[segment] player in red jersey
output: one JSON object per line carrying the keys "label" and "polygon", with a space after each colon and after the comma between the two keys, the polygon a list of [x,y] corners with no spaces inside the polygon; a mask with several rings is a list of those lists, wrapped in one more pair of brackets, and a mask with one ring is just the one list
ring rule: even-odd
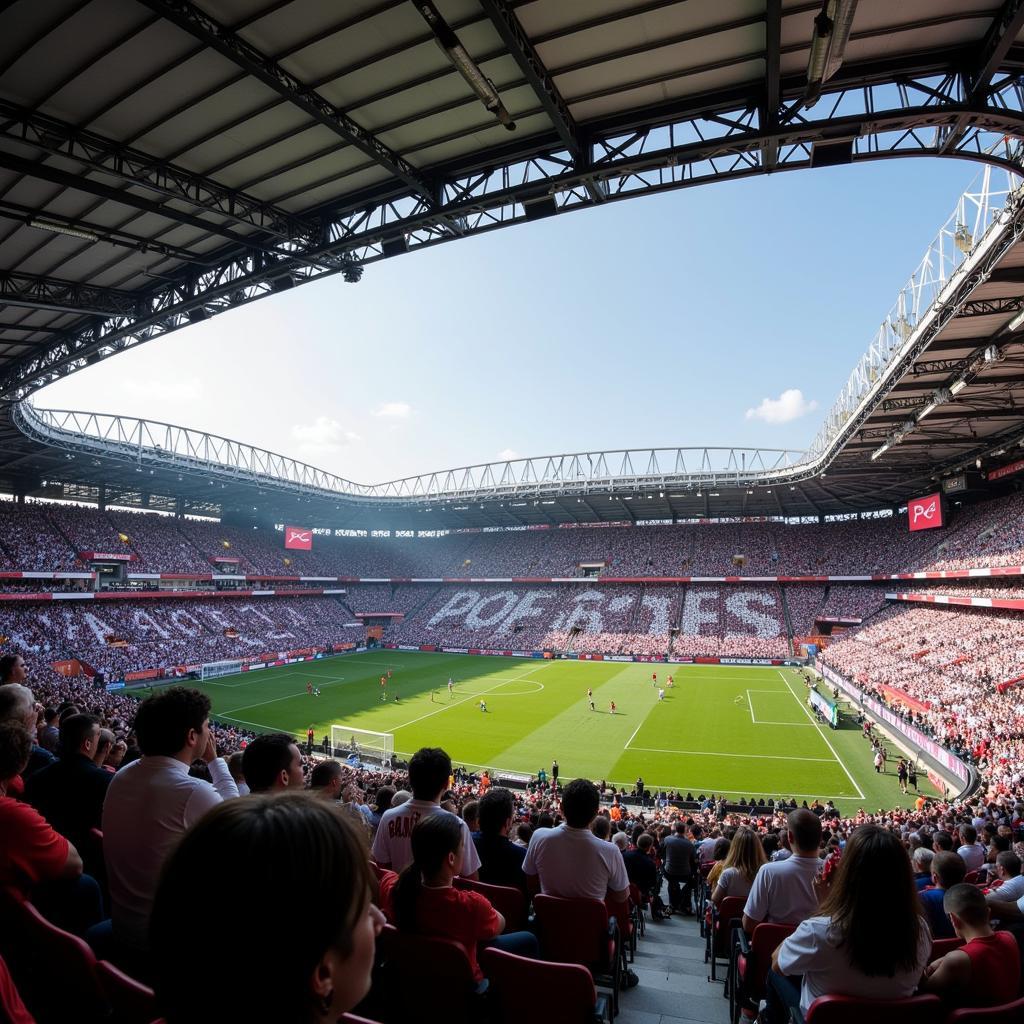
{"label": "player in red jersey", "polygon": [[653,673],[652,674],[652,685],[656,687],[657,685],[657,673],[655,672]]}
{"label": "player in red jersey", "polygon": [[311,682],[307,682],[306,687],[306,691],[308,695],[313,695],[313,685]]}
{"label": "player in red jersey", "polygon": [[674,688],[674,682],[673,678],[670,674],[667,678],[666,684],[667,688]]}
{"label": "player in red jersey", "polygon": [[616,704],[613,699],[610,703],[610,708],[609,713],[613,715],[616,713]]}

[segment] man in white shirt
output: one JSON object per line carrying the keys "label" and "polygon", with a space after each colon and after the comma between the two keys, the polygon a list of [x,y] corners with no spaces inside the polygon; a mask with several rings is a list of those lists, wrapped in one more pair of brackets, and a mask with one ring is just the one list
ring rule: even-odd
{"label": "man in white shirt", "polygon": [[964,861],[969,872],[978,870],[985,862],[985,849],[977,843],[977,830],[971,825],[965,825],[960,828],[960,834],[963,844],[956,851]]}
{"label": "man in white shirt", "polygon": [[[371,857],[378,866],[400,872],[412,861],[411,832],[420,818],[433,813],[449,813],[440,808],[440,799],[447,788],[452,766],[450,756],[441,748],[423,748],[414,754],[409,763],[409,778],[413,796],[408,800],[386,811],[381,817],[371,849]],[[462,822],[464,840],[461,876],[472,880],[478,879],[480,859],[468,827]]]}
{"label": "man in white shirt", "polygon": [[819,850],[822,832],[820,820],[814,813],[806,809],[799,809],[790,813],[787,819],[789,844],[794,854],[785,860],[761,865],[743,911],[743,928],[749,935],[761,922],[798,924],[817,912],[818,900],[815,884],[821,869]]}
{"label": "man in white shirt", "polygon": [[1012,851],[1002,851],[996,856],[995,876],[1002,881],[1002,885],[990,891],[986,896],[988,903],[1017,901],[1024,897],[1024,877],[1021,873],[1021,859]]}
{"label": "man in white shirt", "polygon": [[[133,725],[143,757],[119,770],[109,784],[102,812],[103,847],[111,900],[111,916],[115,940],[132,948],[145,950],[150,910],[162,864],[182,834],[224,799],[238,796],[238,789],[223,758],[218,757],[209,724],[210,700],[198,690],[173,687],[142,702]],[[189,776],[190,765],[199,758],[207,763],[213,783]]]}

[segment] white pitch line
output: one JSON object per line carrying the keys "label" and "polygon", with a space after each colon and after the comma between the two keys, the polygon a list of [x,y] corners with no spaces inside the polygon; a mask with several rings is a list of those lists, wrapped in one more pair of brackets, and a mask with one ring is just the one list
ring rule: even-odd
{"label": "white pitch line", "polygon": [[[644,723],[643,720],[636,728],[625,745],[624,749],[630,749],[630,745],[634,739]],[[634,749],[640,749],[639,747]]]}
{"label": "white pitch line", "polygon": [[806,706],[801,700],[797,692],[793,690],[786,675],[779,668],[778,672],[789,691],[810,720],[832,753],[835,759],[843,770],[856,790],[860,799],[866,798],[850,772],[817,722]]}
{"label": "white pitch line", "polygon": [[506,684],[523,678],[550,666],[554,662],[548,662],[547,664],[510,678],[501,680],[496,684],[481,691],[476,692],[464,698],[452,702],[436,710],[394,727],[388,731],[393,733],[433,716],[441,713],[468,701],[473,700]]}
{"label": "white pitch line", "polygon": [[833,758],[811,758],[770,754],[763,755],[699,751],[657,748],[648,748],[636,747],[631,749],[636,751],[666,753],[680,755],[695,755],[709,757],[719,757],[753,759],[782,760],[800,761],[820,763],[832,763]]}
{"label": "white pitch line", "polygon": [[[248,710],[254,708],[304,695],[306,691],[301,691],[297,693],[293,693],[248,705],[243,705],[232,709],[232,713],[239,710]],[[334,681],[323,684],[325,688],[335,683],[344,681],[344,677],[320,677],[323,678],[329,678]],[[220,713],[222,717],[230,717],[230,713]],[[217,718],[217,713],[213,716]]]}

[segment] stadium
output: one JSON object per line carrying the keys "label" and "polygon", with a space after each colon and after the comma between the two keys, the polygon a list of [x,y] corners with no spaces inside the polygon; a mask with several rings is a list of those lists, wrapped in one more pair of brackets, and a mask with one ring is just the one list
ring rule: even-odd
{"label": "stadium", "polygon": [[[1006,1024],[1024,1019],[1024,4],[1017,0],[358,0],[336,5],[307,0],[17,0],[0,11],[0,1021],[55,1021],[544,1021]],[[699,217],[683,199],[778,184],[807,191],[814,252],[758,235],[737,214],[724,272],[759,269],[712,318],[713,343],[674,338],[645,302],[677,314],[661,262],[692,276],[694,253],[629,251],[657,219]],[[860,249],[862,279],[825,296],[808,266],[856,244],[840,230],[852,174],[908,165],[966,169],[971,181],[922,238],[898,220]],[[735,394],[766,366],[739,339],[770,293],[792,323],[823,319],[799,372],[839,393],[820,407],[795,390],[735,416]],[[448,408],[443,449],[470,464],[356,483],[346,465],[406,467],[437,440],[386,387],[407,371]],[[633,418],[672,431],[699,391],[721,406],[717,423],[755,443],[635,447]],[[480,401],[548,447],[592,429],[591,449],[476,459],[495,436]],[[852,368],[836,357],[848,300],[882,322]],[[253,359],[274,351],[273,379],[215,362],[218,345]],[[784,399],[817,423],[812,438],[770,430]],[[923,255],[902,287],[884,275],[904,242]],[[377,276],[373,333],[346,304]],[[728,349],[729,374],[701,379],[699,347]],[[159,351],[164,378],[114,375]],[[637,351],[635,377],[596,338],[604,322],[617,350]],[[372,437],[334,411],[366,399]],[[594,258],[551,252],[577,229]],[[488,276],[436,262],[467,250]],[[286,430],[328,392],[330,415]],[[691,244],[714,277],[714,237]],[[546,354],[519,338],[544,322]],[[89,394],[87,408],[55,406],[64,394]],[[322,351],[315,369],[288,363]]]}

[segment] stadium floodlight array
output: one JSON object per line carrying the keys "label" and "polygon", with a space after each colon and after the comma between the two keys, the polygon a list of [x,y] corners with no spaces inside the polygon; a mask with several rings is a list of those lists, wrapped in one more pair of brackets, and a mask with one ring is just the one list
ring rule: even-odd
{"label": "stadium floodlight array", "polygon": [[384,766],[390,766],[394,756],[394,734],[356,728],[343,724],[332,724],[330,738],[333,756],[343,761],[355,756],[359,761]]}
{"label": "stadium floodlight array", "polygon": [[242,660],[223,660],[215,662],[203,664],[201,668],[201,679],[205,681],[224,676],[236,674],[240,673],[242,669]]}

